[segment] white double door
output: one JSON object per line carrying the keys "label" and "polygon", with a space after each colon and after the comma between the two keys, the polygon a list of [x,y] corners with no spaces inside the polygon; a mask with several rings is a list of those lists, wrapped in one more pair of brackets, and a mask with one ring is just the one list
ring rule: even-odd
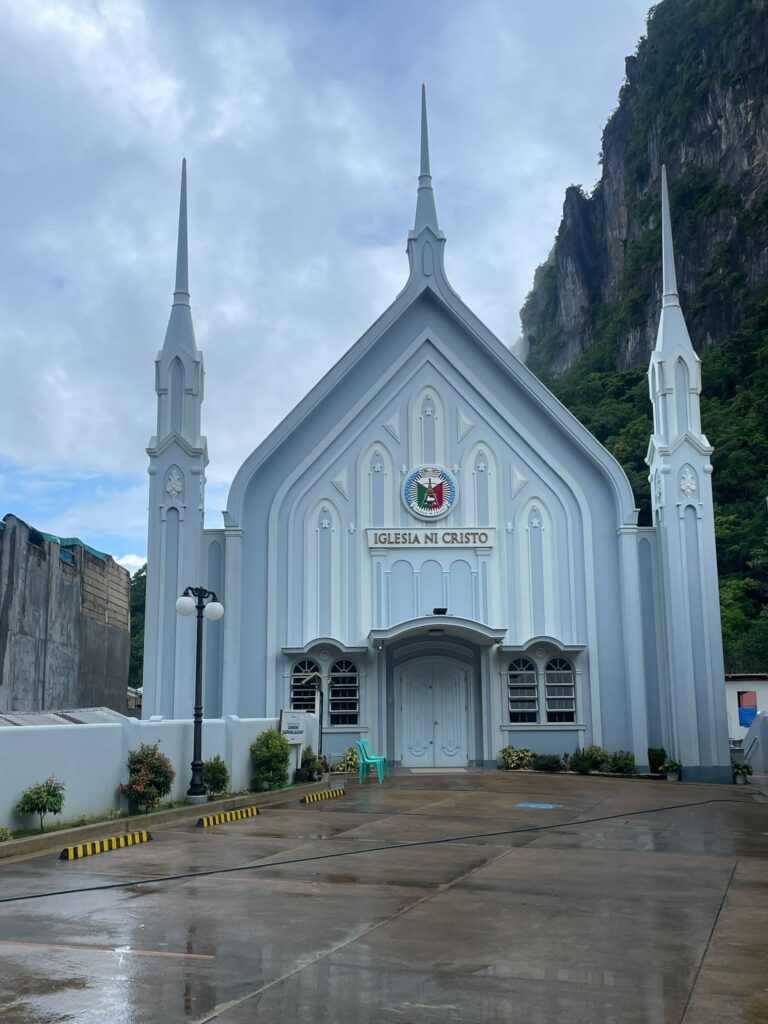
{"label": "white double door", "polygon": [[424,658],[405,666],[401,672],[401,707],[402,765],[410,767],[440,767],[467,765],[468,672],[465,668],[447,659],[430,659]]}

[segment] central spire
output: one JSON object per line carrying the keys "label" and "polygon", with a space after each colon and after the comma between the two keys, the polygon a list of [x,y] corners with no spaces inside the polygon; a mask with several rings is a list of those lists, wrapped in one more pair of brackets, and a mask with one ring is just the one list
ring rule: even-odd
{"label": "central spire", "polygon": [[425,87],[422,83],[421,102],[421,151],[420,170],[416,211],[413,233],[417,236],[424,228],[429,228],[436,234],[440,233],[437,217],[430,170],[428,130]]}
{"label": "central spire", "polygon": [[174,304],[189,305],[188,262],[187,213],[186,158],[183,158],[182,166],[177,249],[176,276],[174,295]]}

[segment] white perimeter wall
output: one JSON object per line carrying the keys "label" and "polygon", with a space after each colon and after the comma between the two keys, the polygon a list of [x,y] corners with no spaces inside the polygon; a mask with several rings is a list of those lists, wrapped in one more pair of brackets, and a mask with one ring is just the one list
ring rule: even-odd
{"label": "white perimeter wall", "polygon": [[[68,821],[85,814],[96,815],[117,807],[127,808],[127,801],[118,794],[118,785],[128,781],[127,762],[128,752],[141,744],[159,741],[160,749],[169,756],[177,775],[169,799],[183,800],[190,782],[193,741],[193,720],[169,720],[147,721],[124,717],[119,723],[0,726],[0,823],[16,828],[39,825],[39,819],[30,817],[17,818],[15,807],[24,789],[52,775],[65,783],[65,801],[62,816],[47,816],[46,825],[57,819]],[[240,719],[235,715],[203,722],[202,760],[220,754],[227,764],[231,778],[230,788],[235,791],[249,788],[251,777],[250,745],[257,736],[277,723],[277,719]],[[308,741],[317,749],[317,725],[315,716],[308,716]]]}

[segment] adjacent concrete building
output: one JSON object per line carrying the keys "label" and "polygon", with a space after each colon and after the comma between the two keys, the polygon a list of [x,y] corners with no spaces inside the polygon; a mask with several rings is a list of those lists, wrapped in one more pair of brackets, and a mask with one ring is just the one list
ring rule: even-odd
{"label": "adjacent concrete building", "polygon": [[10,513],[0,524],[0,712],[105,706],[124,713],[126,707],[130,644],[130,574],[110,557],[91,548],[76,538],[59,538],[37,531]]}

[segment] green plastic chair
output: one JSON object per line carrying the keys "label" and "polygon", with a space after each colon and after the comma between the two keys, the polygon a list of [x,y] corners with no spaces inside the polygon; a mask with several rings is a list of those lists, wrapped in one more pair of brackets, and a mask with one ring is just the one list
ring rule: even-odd
{"label": "green plastic chair", "polygon": [[360,757],[359,770],[359,781],[361,785],[368,778],[371,768],[375,767],[378,776],[379,784],[383,783],[385,775],[387,774],[387,765],[386,758],[375,754],[368,739],[362,739],[357,742],[357,746]]}

